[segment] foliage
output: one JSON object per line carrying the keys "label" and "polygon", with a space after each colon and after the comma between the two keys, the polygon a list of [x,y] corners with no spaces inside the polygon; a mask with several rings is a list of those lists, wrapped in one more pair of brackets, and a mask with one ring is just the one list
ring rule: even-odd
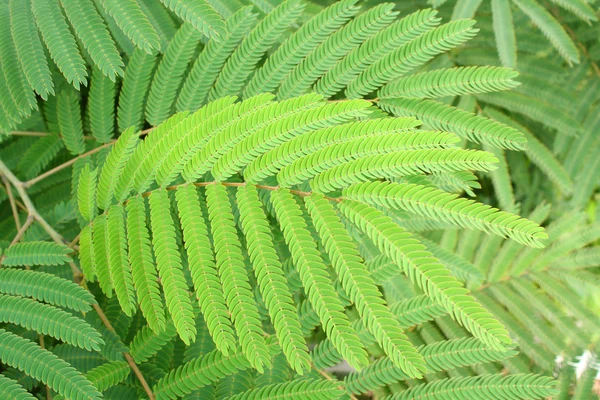
{"label": "foliage", "polygon": [[0,2],[0,380],[0,398],[115,399],[350,399],[477,398],[532,399],[596,398],[594,383],[598,367],[600,232],[598,197],[600,158],[598,91],[600,84],[597,3],[586,0],[418,0],[409,2],[301,0],[9,0]]}

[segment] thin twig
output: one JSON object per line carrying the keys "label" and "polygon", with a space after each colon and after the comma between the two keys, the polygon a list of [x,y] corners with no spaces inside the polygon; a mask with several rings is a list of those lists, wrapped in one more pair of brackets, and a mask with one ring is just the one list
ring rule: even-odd
{"label": "thin twig", "polygon": [[[148,396],[150,400],[156,400],[155,396],[152,391],[131,355],[127,352],[123,352],[124,356],[132,370],[141,384]],[[115,333],[115,331],[110,322],[98,304],[92,304],[95,310],[99,316],[101,320],[108,330]]]}
{"label": "thin twig", "polygon": [[14,196],[11,187],[10,183],[7,178],[3,175],[2,174],[2,179],[4,183],[7,194],[12,211],[17,231],[21,230],[21,226],[17,208]]}
{"label": "thin twig", "polygon": [[[339,382],[340,384],[340,389],[341,387],[344,391],[345,390],[347,389],[343,387],[342,383],[334,379],[325,372],[317,368],[313,365],[313,369],[318,373],[328,380],[330,381]],[[350,399],[354,400],[358,400],[356,397],[351,394],[349,394]]]}
{"label": "thin twig", "polygon": [[[219,183],[227,187],[244,187],[249,183],[243,182],[225,182],[210,181],[206,182],[194,182],[193,185],[197,187],[203,187],[208,186]],[[306,197],[312,195],[312,192],[307,192],[291,189],[290,188],[289,192],[302,197]],[[256,188],[272,191],[280,189],[280,186],[272,186],[256,184]],[[174,185],[164,188],[169,191],[175,190],[181,186],[187,185],[190,183],[181,183],[183,184]],[[344,199],[340,197],[325,197],[324,198],[331,201],[340,202]],[[142,193],[141,197],[146,197],[150,196],[153,191],[150,191]]]}
{"label": "thin twig", "polygon": [[[34,220],[33,216],[29,215],[25,223],[19,230],[16,235],[11,242],[9,246],[9,247],[19,242],[20,240],[23,236],[25,232],[30,226],[33,222]],[[1,266],[6,257],[6,253],[5,255],[0,256],[0,264]]]}
{"label": "thin twig", "polygon": [[[7,178],[10,182],[18,191],[29,213],[28,222],[24,227],[26,228],[30,225],[29,221],[35,219],[51,237],[56,243],[63,244],[66,242],[61,235],[52,228],[38,212],[29,197],[22,182],[10,171],[2,161],[0,161],[0,173]],[[150,400],[155,400],[155,397],[136,364],[130,354],[126,352],[124,355],[130,367],[142,385],[148,395]],[[106,328],[114,332],[114,329],[99,306],[95,303],[94,308],[99,316]],[[80,269],[72,262],[69,263],[73,272],[76,283],[81,283],[83,275]],[[26,230],[22,229],[23,233]]]}
{"label": "thin twig", "polygon": [[68,167],[72,165],[79,159],[87,157],[96,153],[112,145],[115,141],[111,141],[87,152],[80,155],[40,175],[28,181],[22,183],[22,188],[28,188],[40,181]]}
{"label": "thin twig", "polygon": [[[72,165],[79,159],[87,157],[96,153],[100,151],[105,148],[109,147],[115,143],[117,139],[115,139],[89,151],[78,156],[64,163],[59,165],[44,173],[30,180],[22,183],[24,188],[28,188],[42,180]],[[140,132],[140,137],[145,136],[155,128],[149,128]]]}
{"label": "thin twig", "polygon": [[20,241],[26,231],[34,221],[34,217],[31,215],[29,215],[26,220],[25,224],[20,228],[16,235],[11,242],[10,245],[11,246],[15,244]]}

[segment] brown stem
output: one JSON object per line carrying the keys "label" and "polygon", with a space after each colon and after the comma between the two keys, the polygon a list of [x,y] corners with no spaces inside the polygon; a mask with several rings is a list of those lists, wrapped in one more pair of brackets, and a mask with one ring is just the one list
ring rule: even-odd
{"label": "brown stem", "polygon": [[[138,367],[132,357],[128,352],[125,352],[124,355],[130,367],[143,387],[149,398],[149,400],[155,400],[155,396],[152,391]],[[94,304],[93,306],[106,328],[112,332],[115,332],[114,328],[98,304]]]}
{"label": "brown stem", "polygon": [[22,182],[8,169],[4,163],[0,159],[0,173],[8,179],[18,192],[28,212],[35,220],[39,222],[42,227],[50,236],[54,240],[59,243],[64,244],[65,242],[61,235],[52,228],[39,213],[29,197]]}
{"label": "brown stem", "polygon": [[[29,215],[25,223],[19,230],[16,235],[11,242],[9,246],[9,247],[17,243],[21,239],[25,232],[30,226],[33,223],[34,219],[31,215]],[[1,266],[3,262],[6,257],[6,255],[2,255],[0,258],[0,264]]]}
{"label": "brown stem", "polygon": [[[325,372],[317,368],[313,365],[312,365],[314,370],[326,379],[330,381],[333,381],[338,382],[337,380],[332,378]],[[357,400],[357,398],[351,394],[349,394],[350,399],[353,400]],[[340,381],[340,388],[345,391],[346,391],[346,388],[344,388]]]}
{"label": "brown stem", "polygon": [[103,149],[108,147],[112,145],[115,141],[111,141],[87,152],[80,155],[40,175],[28,181],[22,183],[22,188],[28,188],[40,181],[68,167],[72,165],[79,159],[87,157],[96,153]]}
{"label": "brown stem", "polygon": [[[193,185],[197,187],[203,187],[219,183],[227,187],[243,187],[248,184],[245,182],[224,182],[210,181],[208,182],[194,182]],[[313,192],[307,192],[296,190],[290,189],[290,192],[299,196],[304,197],[310,196]],[[273,186],[263,185],[257,184],[256,187],[260,189],[274,191],[279,189],[279,186]],[[174,185],[164,188],[169,191],[178,189],[178,187],[187,185],[190,183],[181,183],[183,184]],[[324,197],[328,200],[338,202],[340,202],[344,199],[340,197],[335,198],[333,197]],[[148,197],[153,191],[150,191],[142,193],[142,197]]]}
{"label": "brown stem", "polygon": [[14,196],[12,191],[11,186],[7,178],[3,175],[2,176],[2,180],[3,180],[9,201],[13,215],[17,231],[21,230],[21,226],[17,208]]}

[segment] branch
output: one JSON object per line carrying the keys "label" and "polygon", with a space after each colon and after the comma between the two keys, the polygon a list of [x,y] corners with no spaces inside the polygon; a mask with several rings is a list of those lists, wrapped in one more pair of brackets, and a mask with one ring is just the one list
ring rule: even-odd
{"label": "branch", "polygon": [[10,184],[6,177],[2,174],[2,179],[4,183],[7,194],[12,211],[17,231],[21,229],[20,221],[16,204],[12,191]]}
{"label": "branch", "polygon": [[[22,183],[24,188],[28,188],[42,180],[72,165],[79,159],[87,157],[96,153],[105,148],[109,147],[117,141],[114,139],[109,142],[102,145],[78,156],[64,163],[59,165],[44,173],[30,180]],[[155,128],[149,128],[140,132],[140,137],[145,136]]]}
{"label": "branch", "polygon": [[65,241],[61,235],[52,228],[39,213],[28,195],[25,189],[24,183],[19,180],[0,159],[0,172],[15,188],[19,194],[28,212],[28,214],[34,218],[50,236],[53,240],[64,245]]}
{"label": "branch", "polygon": [[72,165],[79,159],[87,157],[96,153],[103,149],[108,147],[112,145],[114,142],[114,140],[103,145],[91,150],[76,157],[32,179],[28,181],[22,183],[22,188],[28,188],[40,181],[68,167]]}
{"label": "branch", "polygon": [[[155,400],[156,398],[141,372],[132,357],[128,352],[124,352],[124,356],[130,367],[140,382],[145,391],[148,396],[149,400]],[[99,316],[101,320],[108,330],[114,333],[115,331],[110,322],[98,304],[92,304],[95,310]]]}

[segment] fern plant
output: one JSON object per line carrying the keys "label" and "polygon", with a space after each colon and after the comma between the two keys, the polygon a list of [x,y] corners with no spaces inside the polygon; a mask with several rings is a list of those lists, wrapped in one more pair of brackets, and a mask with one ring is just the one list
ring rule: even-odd
{"label": "fern plant", "polygon": [[[504,399],[593,398],[598,365],[595,347],[600,329],[597,300],[600,231],[596,203],[598,160],[586,152],[599,146],[595,135],[598,74],[591,39],[596,17],[587,1],[425,1],[417,2],[184,0],[10,0],[0,5],[2,43],[0,47],[0,205],[0,392],[3,398],[120,399],[325,399],[500,398]],[[564,22],[553,6],[563,7],[578,17]],[[528,17],[548,37],[549,43],[522,22]],[[540,58],[552,45],[560,53],[553,61]]]}

